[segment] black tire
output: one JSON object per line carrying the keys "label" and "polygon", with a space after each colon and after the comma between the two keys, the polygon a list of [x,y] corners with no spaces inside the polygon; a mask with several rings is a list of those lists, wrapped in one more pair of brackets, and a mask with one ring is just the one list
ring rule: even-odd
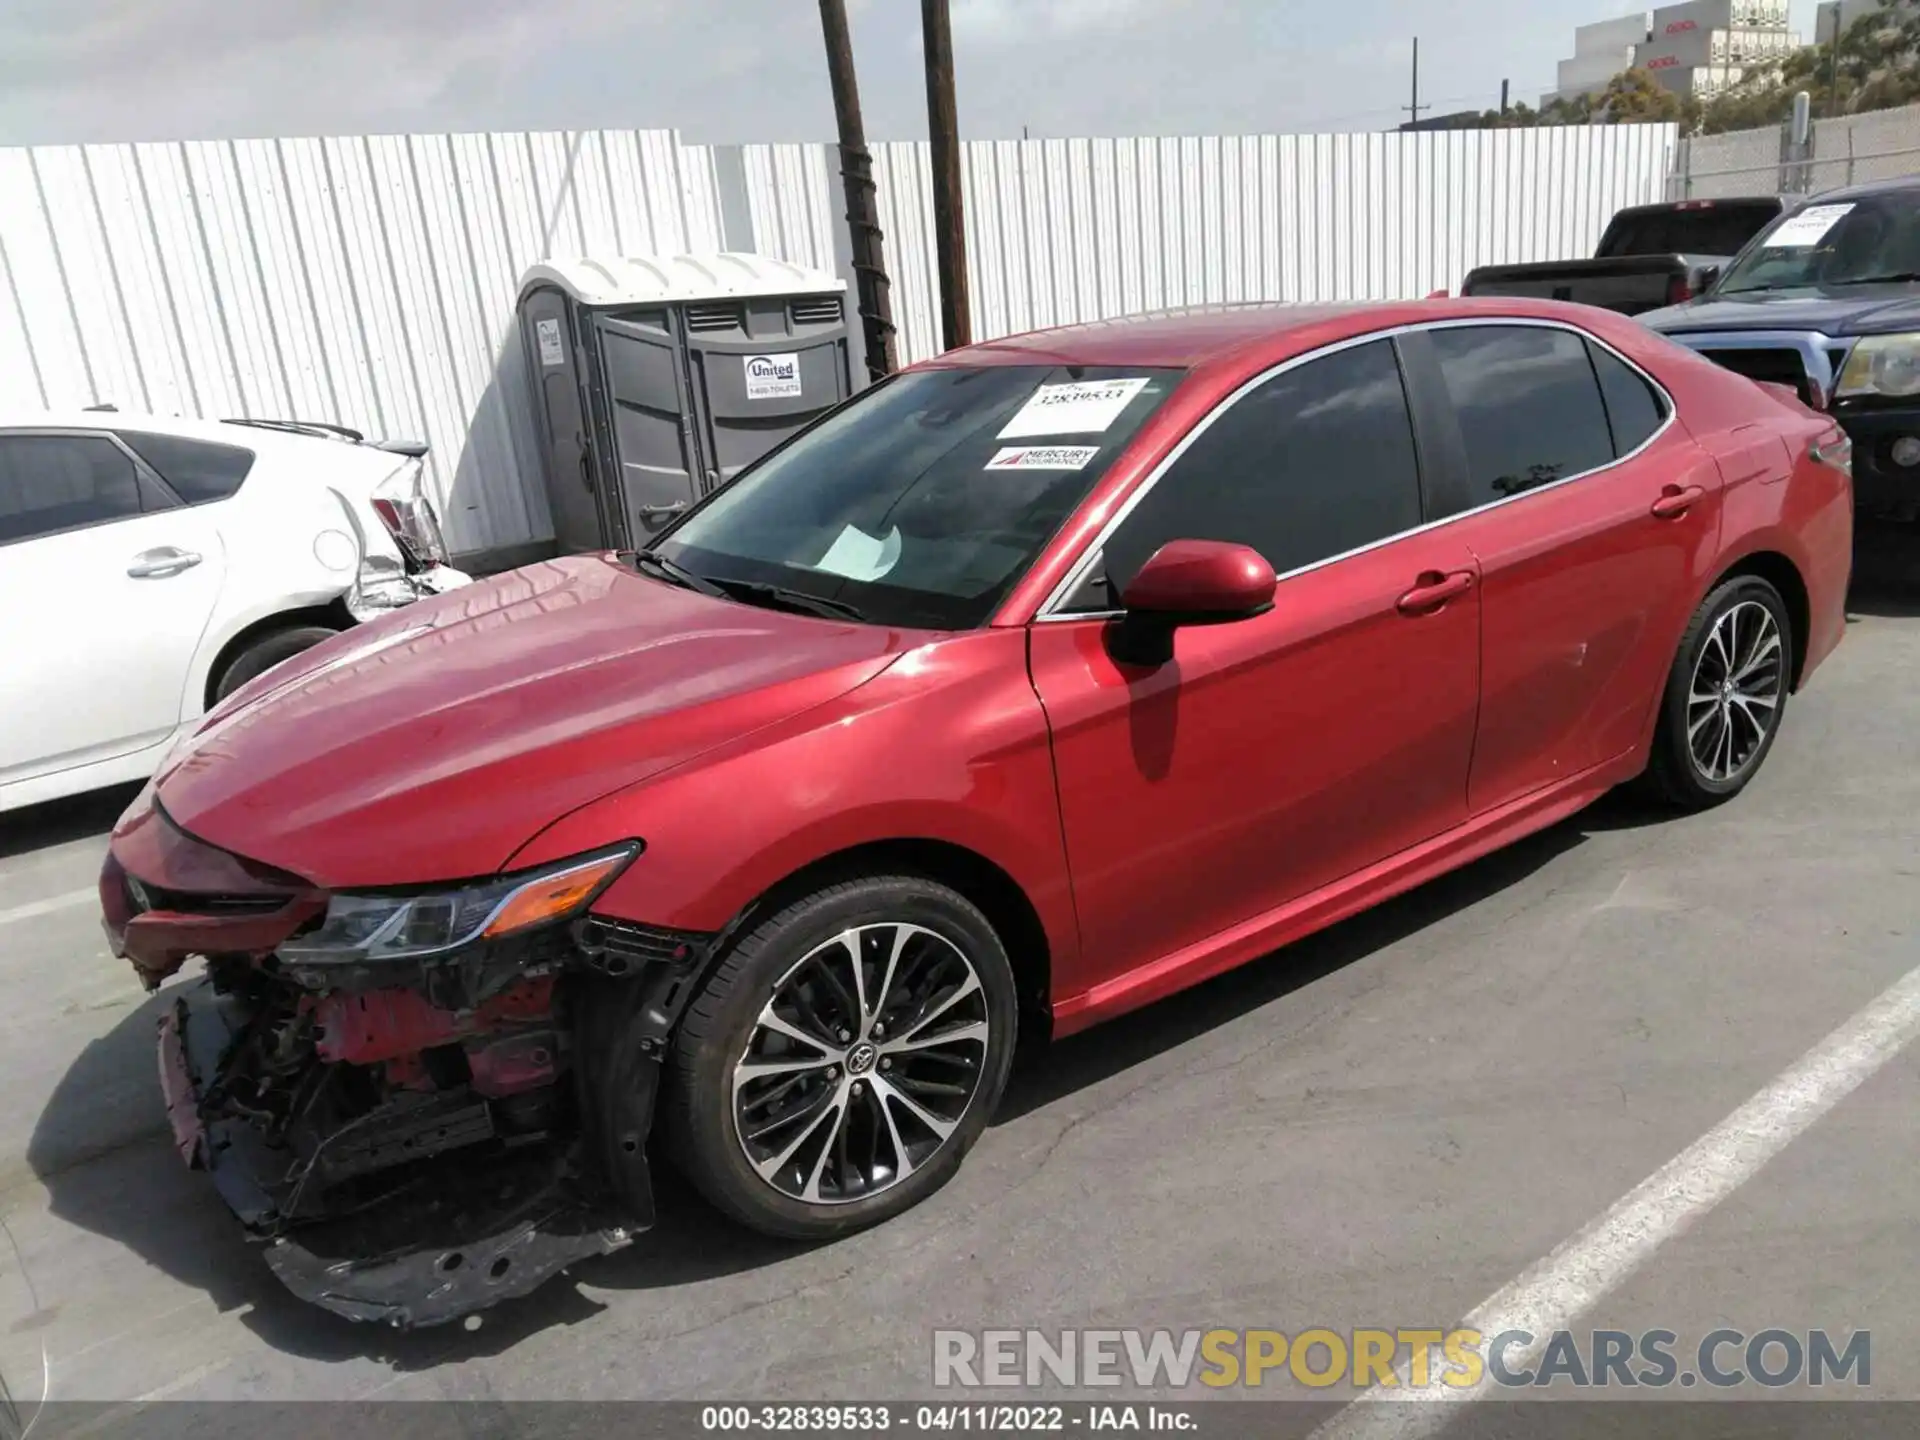
{"label": "black tire", "polygon": [[[1776,588],[1762,577],[1737,576],[1716,587],[1701,604],[1682,638],[1662,696],[1660,716],[1643,787],[1656,798],[1688,811],[1714,807],[1739,794],[1759,771],[1779,734],[1795,667],[1794,635],[1787,607]],[[1777,661],[1758,674],[1771,673],[1774,702],[1770,708],[1748,701],[1718,706],[1734,728],[1727,745],[1730,759],[1736,742],[1750,746],[1737,765],[1729,763],[1723,776],[1717,757],[1704,763],[1695,749],[1716,732],[1711,706],[1694,700],[1696,676],[1716,669],[1724,649],[1724,620],[1738,610],[1743,621],[1756,616],[1753,606],[1761,607],[1770,617],[1778,638]],[[1747,727],[1759,729],[1759,715],[1771,715],[1755,742]]]}
{"label": "black tire", "polygon": [[309,625],[275,630],[256,637],[230,659],[215,680],[211,702],[217,704],[249,681],[316,644],[340,632],[329,627]]}
{"label": "black tire", "polygon": [[[786,1238],[824,1240],[878,1224],[924,1200],[951,1178],[991,1117],[1005,1086],[1014,1053],[1018,1010],[1011,966],[999,936],[979,909],[948,887],[913,876],[875,876],[829,886],[776,912],[732,945],[689,1008],[676,1035],[665,1117],[673,1154],[698,1189],[721,1210],[757,1231]],[[875,1002],[872,1039],[886,1043],[862,1047],[867,1031],[813,1049],[839,1057],[831,1072],[820,1070],[818,1056],[761,1024],[775,993],[800,997],[809,1032],[838,1028],[832,1017],[849,1013],[816,970],[829,960],[842,980],[852,976],[839,962],[851,952],[833,941],[854,930],[863,956],[864,996],[876,995],[883,952],[897,955],[899,980]],[[802,1077],[749,1079],[739,1090],[741,1100],[770,1107],[751,1111],[764,1141],[763,1164],[804,1135],[792,1164],[769,1179],[757,1172],[736,1119],[735,1066],[747,1062],[750,1044],[759,1062],[801,1059],[809,1069]],[[943,1137],[913,1117],[922,1101],[940,1122],[953,1124]],[[985,1039],[925,1043],[985,1023]],[[928,1092],[931,1083],[972,1091],[964,1100]],[[887,936],[900,925],[913,931],[897,950]],[[910,1162],[903,1167],[890,1159],[904,1149]],[[969,989],[966,966],[979,983]]]}

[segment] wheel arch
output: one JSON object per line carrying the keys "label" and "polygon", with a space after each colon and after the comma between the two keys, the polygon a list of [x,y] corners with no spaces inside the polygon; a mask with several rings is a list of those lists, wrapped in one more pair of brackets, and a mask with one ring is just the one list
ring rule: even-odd
{"label": "wheel arch", "polygon": [[1052,949],[1040,913],[1019,883],[1000,865],[978,851],[946,839],[899,837],[862,842],[822,856],[788,873],[749,902],[721,930],[706,964],[716,964],[734,937],[751,929],[760,919],[821,888],[856,877],[878,875],[907,875],[946,885],[982,910],[1005,944],[1018,991],[1024,1031],[1035,1020],[1044,1034],[1051,1024]]}
{"label": "wheel arch", "polygon": [[1778,550],[1764,549],[1745,554],[1721,571],[1707,588],[1708,595],[1730,580],[1746,576],[1764,579],[1779,592],[1786,604],[1792,633],[1793,667],[1790,690],[1798,692],[1811,638],[1811,604],[1809,591],[1800,569],[1790,557]]}
{"label": "wheel arch", "polygon": [[198,699],[203,711],[211,709],[215,702],[215,693],[222,677],[237,656],[255,642],[274,632],[311,625],[325,626],[340,632],[352,628],[354,622],[345,605],[344,599],[337,597],[324,603],[295,606],[273,612],[248,623],[229,636],[216,652],[200,678]]}

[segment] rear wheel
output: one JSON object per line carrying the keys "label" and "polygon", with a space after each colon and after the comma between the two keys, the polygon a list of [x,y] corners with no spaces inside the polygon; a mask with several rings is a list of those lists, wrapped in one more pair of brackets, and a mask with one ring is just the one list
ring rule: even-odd
{"label": "rear wheel", "polygon": [[1651,789],[1670,802],[1687,809],[1702,809],[1724,802],[1744,789],[1763,763],[1777,736],[1793,673],[1793,635],[1785,602],[1768,580],[1743,575],[1719,585],[1700,606],[1686,632],[1669,676],[1647,776]]}
{"label": "rear wheel", "polygon": [[676,1037],[673,1095],[668,1117],[679,1158],[696,1185],[720,1208],[759,1231],[794,1238],[828,1238],[875,1224],[914,1206],[950,1179],[989,1119],[1006,1083],[1014,1048],[1017,1011],[1012,973],[1003,945],[986,917],[960,894],[925,878],[873,877],[828,887],[778,912],[737,943],[691,1006]]}
{"label": "rear wheel", "polygon": [[215,680],[212,696],[213,703],[218,703],[251,680],[338,632],[325,626],[298,626],[269,632],[253,639],[230,659]]}

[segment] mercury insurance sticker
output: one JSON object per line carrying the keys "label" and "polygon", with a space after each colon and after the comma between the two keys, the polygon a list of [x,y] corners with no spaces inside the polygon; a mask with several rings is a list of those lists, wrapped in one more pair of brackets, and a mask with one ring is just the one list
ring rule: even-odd
{"label": "mercury insurance sticker", "polygon": [[1127,378],[1042,385],[997,435],[1000,440],[1043,436],[1104,433],[1135,396],[1149,383],[1149,377]]}
{"label": "mercury insurance sticker", "polygon": [[1853,203],[1813,206],[1790,217],[1763,241],[1763,248],[1786,248],[1810,246],[1818,243],[1834,225],[1854,208]]}
{"label": "mercury insurance sticker", "polygon": [[1099,446],[1029,446],[1029,447],[1001,447],[984,467],[987,471],[1008,470],[1078,471],[1086,467],[1099,453]]}

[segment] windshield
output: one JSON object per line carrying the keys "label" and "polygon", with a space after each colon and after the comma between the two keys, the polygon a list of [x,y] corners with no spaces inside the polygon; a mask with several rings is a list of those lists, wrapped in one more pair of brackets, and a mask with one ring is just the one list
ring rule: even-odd
{"label": "windshield", "polygon": [[639,562],[662,578],[764,604],[851,614],[875,623],[942,629],[972,628],[985,620],[1139,428],[1157,410],[1185,372],[1157,367],[992,366],[921,371],[898,376],[868,391],[735,478],[656,542]]}
{"label": "windshield", "polygon": [[1597,253],[1599,258],[1680,253],[1733,256],[1781,210],[1776,202],[1686,202],[1675,207],[1623,212],[1610,226]]}
{"label": "windshield", "polygon": [[1757,240],[1730,268],[1716,292],[1720,294],[1920,279],[1920,190],[1879,194],[1851,201],[1811,204],[1785,217]]}

